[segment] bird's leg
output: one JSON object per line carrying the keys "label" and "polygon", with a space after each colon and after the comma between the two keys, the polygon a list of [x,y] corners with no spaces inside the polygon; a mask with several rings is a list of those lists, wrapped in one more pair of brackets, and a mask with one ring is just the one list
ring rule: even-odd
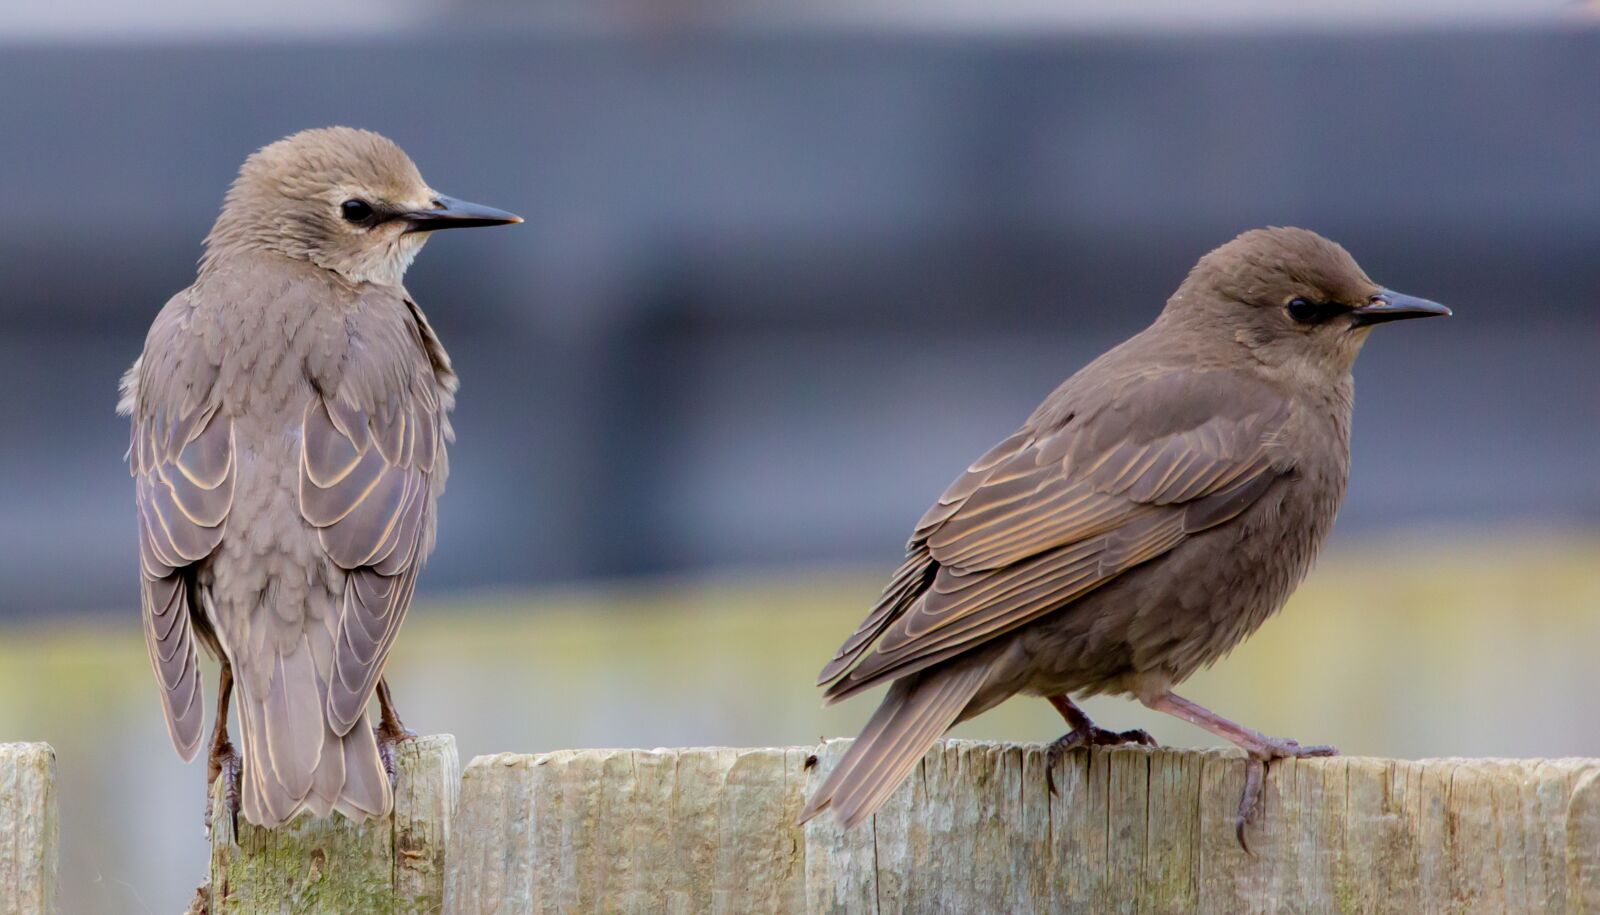
{"label": "bird's leg", "polygon": [[208,832],[212,824],[212,807],[209,788],[220,777],[224,779],[222,799],[229,813],[234,836],[237,836],[237,822],[240,805],[241,758],[231,743],[227,728],[233,679],[230,662],[224,657],[220,668],[215,729],[208,757],[208,791],[205,822]]}
{"label": "bird's leg", "polygon": [[1111,746],[1132,743],[1153,747],[1159,746],[1156,740],[1146,731],[1140,728],[1117,732],[1097,727],[1091,720],[1066,694],[1046,697],[1069,725],[1070,731],[1050,744],[1047,749],[1047,780],[1052,794],[1057,793],[1053,774],[1056,762],[1068,751],[1083,746]]}
{"label": "bird's leg", "polygon": [[1197,704],[1169,692],[1150,698],[1140,697],[1147,707],[1178,717],[1232,742],[1247,753],[1246,783],[1235,819],[1236,836],[1245,853],[1251,853],[1246,837],[1246,826],[1255,819],[1261,797],[1264,778],[1269,764],[1276,759],[1335,756],[1339,752],[1332,746],[1301,746],[1297,741],[1271,737],[1231,721]]}
{"label": "bird's leg", "polygon": [[415,739],[418,735],[403,724],[395,709],[393,700],[385,678],[380,678],[377,687],[377,694],[380,706],[380,723],[374,730],[383,764],[392,784],[396,780],[395,746],[399,741]]}
{"label": "bird's leg", "polygon": [[1079,746],[1105,746],[1135,743],[1154,747],[1159,745],[1149,733],[1141,728],[1118,732],[1107,730],[1094,725],[1087,715],[1067,695],[1055,695],[1047,698],[1062,716],[1071,730],[1051,746],[1061,745],[1064,750]]}

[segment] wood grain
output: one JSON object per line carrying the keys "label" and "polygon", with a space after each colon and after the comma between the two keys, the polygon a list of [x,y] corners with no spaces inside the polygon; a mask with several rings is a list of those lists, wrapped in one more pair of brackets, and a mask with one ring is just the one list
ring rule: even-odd
{"label": "wood grain", "polygon": [[792,823],[806,793],[840,756],[847,740],[812,748],[565,751],[553,754],[480,756],[467,768],[446,868],[445,911],[455,913],[592,912],[1076,912],[1091,913],[1444,912],[1576,912],[1600,910],[1600,760],[1394,760],[1339,758],[1282,762],[1268,776],[1262,818],[1250,833],[1254,857],[1239,850],[1229,822],[1243,784],[1243,759],[1235,752],[1115,748],[1074,751],[1059,762],[1050,791],[1043,747],[958,741],[939,743],[873,821],[847,833],[825,815],[799,830]]}
{"label": "wood grain", "polygon": [[41,743],[0,744],[0,915],[48,915],[55,912],[58,887],[59,825],[55,779],[55,753],[48,745]]}

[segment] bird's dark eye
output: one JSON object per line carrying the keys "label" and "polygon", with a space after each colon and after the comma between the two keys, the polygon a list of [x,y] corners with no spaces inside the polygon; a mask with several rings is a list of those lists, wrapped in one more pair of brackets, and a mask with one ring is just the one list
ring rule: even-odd
{"label": "bird's dark eye", "polygon": [[1320,305],[1304,298],[1297,297],[1293,299],[1285,306],[1290,317],[1296,322],[1306,324],[1313,323],[1319,320],[1324,314],[1324,310]]}
{"label": "bird's dark eye", "polygon": [[359,199],[351,199],[341,203],[341,215],[347,221],[355,223],[362,222],[370,218],[374,211],[368,203]]}

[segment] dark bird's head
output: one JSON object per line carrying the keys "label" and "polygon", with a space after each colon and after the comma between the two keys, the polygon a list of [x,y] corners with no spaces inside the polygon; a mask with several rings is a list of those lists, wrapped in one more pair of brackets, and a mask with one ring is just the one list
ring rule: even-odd
{"label": "dark bird's head", "polygon": [[239,251],[262,251],[304,260],[338,273],[353,282],[399,283],[407,267],[431,232],[439,229],[521,223],[521,218],[503,211],[450,198],[431,189],[407,155],[395,143],[374,132],[343,127],[302,131],[262,148],[247,159],[227,195],[220,216],[207,238],[206,265]]}
{"label": "dark bird's head", "polygon": [[1373,326],[1398,320],[1451,314],[1445,306],[1389,290],[1372,281],[1343,247],[1307,229],[1273,227],[1246,232],[1201,258],[1167,306],[1162,320],[1199,328],[1246,348],[1252,356],[1271,368],[1312,381],[1340,378],[1347,373]]}

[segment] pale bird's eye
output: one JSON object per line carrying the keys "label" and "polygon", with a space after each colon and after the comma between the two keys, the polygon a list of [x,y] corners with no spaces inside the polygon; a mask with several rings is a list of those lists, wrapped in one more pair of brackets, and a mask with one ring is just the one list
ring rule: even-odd
{"label": "pale bird's eye", "polygon": [[373,208],[367,203],[359,199],[350,199],[342,203],[340,208],[342,217],[347,221],[355,223],[362,222],[370,218],[373,214]]}

